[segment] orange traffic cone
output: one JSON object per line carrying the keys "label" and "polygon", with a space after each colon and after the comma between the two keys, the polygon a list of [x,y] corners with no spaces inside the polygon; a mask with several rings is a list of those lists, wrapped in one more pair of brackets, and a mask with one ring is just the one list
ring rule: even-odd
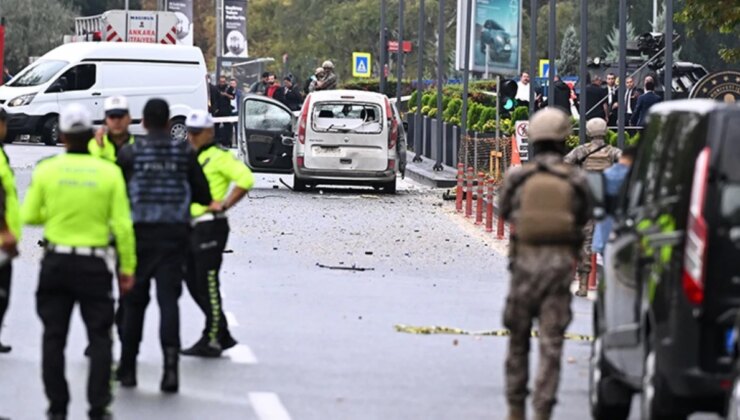
{"label": "orange traffic cone", "polygon": [[521,166],[521,158],[519,153],[518,146],[516,141],[516,137],[512,135],[511,139],[512,151],[511,167],[516,167]]}

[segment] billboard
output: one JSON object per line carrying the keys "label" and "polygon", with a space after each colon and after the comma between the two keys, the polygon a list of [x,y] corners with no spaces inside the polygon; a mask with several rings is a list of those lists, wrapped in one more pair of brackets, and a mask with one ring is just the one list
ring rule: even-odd
{"label": "billboard", "polygon": [[176,36],[177,38],[177,44],[184,45],[193,45],[193,0],[166,0],[166,11],[174,12],[178,20]]}
{"label": "billboard", "polygon": [[[521,0],[473,0],[471,31],[470,70],[477,72],[486,72],[512,76],[519,73],[521,61]],[[467,0],[458,0],[458,25],[456,58],[456,66],[459,71],[464,67],[464,41],[466,24]]]}
{"label": "billboard", "polygon": [[247,29],[247,0],[224,0],[222,29],[223,31],[223,47],[222,56],[231,58],[233,57],[248,58]]}

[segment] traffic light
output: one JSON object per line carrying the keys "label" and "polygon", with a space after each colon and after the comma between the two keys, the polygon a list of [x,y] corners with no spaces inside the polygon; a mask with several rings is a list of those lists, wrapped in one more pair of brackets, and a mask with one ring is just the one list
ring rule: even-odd
{"label": "traffic light", "polygon": [[507,79],[502,81],[498,93],[500,95],[499,99],[500,109],[500,113],[505,115],[510,113],[517,105],[515,98],[518,90],[518,86],[517,82],[511,79]]}

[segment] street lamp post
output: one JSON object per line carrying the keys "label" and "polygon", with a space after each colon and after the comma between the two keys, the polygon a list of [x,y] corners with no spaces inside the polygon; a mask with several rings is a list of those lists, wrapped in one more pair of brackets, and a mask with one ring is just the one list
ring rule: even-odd
{"label": "street lamp post", "polygon": [[424,58],[425,33],[425,0],[420,0],[418,38],[417,52],[418,56],[417,81],[417,95],[416,123],[414,129],[414,146],[415,156],[413,161],[418,163],[422,161],[421,154],[422,156],[422,126],[423,120],[421,112],[424,83],[424,66],[423,62]]}
{"label": "street lamp post", "polygon": [[[469,166],[469,145],[466,139],[468,134],[467,123],[468,104],[469,84],[470,46],[472,20],[472,16],[473,0],[467,0],[466,2],[465,33],[465,37],[463,41],[464,51],[463,77],[462,112],[461,118],[462,140],[464,144],[464,162],[465,166]],[[499,86],[496,86],[498,97]],[[486,63],[488,59],[486,56]]]}
{"label": "street lamp post", "polygon": [[396,98],[396,104],[400,111],[401,102],[403,69],[404,53],[403,49],[404,29],[404,0],[399,0],[399,24],[398,29],[399,33],[397,57],[397,75]]}
{"label": "street lamp post", "polygon": [[557,38],[556,25],[556,0],[549,0],[549,6],[548,51],[549,64],[548,79],[548,105],[551,107],[555,105],[554,85],[554,77],[556,73],[556,42]]}
{"label": "street lamp post", "polygon": [[588,38],[588,0],[580,0],[580,34],[581,44],[580,55],[579,78],[580,91],[579,100],[579,144],[586,144],[586,115],[587,111],[586,106],[586,100],[587,68]]}
{"label": "street lamp post", "polygon": [[379,78],[380,84],[379,88],[381,93],[385,93],[386,87],[386,78],[385,71],[387,60],[387,51],[386,28],[386,0],[381,0],[380,21],[380,71]]}
{"label": "street lamp post", "polygon": [[619,103],[618,108],[618,147],[623,148],[625,144],[625,127],[626,107],[624,95],[626,91],[625,87],[626,79],[626,48],[627,38],[626,34],[627,26],[627,0],[619,0],[619,81],[618,99]]}
{"label": "street lamp post", "polygon": [[[537,73],[537,49],[536,45],[537,37],[537,0],[530,0],[530,18],[531,22],[530,35],[530,77],[534,78]],[[530,112],[529,110],[530,117],[534,114],[535,106],[535,94],[534,84],[530,82],[529,106]]]}
{"label": "street lamp post", "polygon": [[672,82],[673,52],[674,48],[673,41],[673,0],[665,0],[665,33],[664,37],[665,41],[665,56],[664,87],[664,100],[667,101],[672,99]]}
{"label": "street lamp post", "polygon": [[436,171],[443,171],[442,163],[443,147],[443,123],[442,116],[443,110],[442,91],[442,87],[444,80],[444,46],[445,24],[444,14],[445,6],[445,0],[439,0],[438,38],[437,61],[437,111],[436,115],[437,129],[437,145],[436,162],[433,168]]}

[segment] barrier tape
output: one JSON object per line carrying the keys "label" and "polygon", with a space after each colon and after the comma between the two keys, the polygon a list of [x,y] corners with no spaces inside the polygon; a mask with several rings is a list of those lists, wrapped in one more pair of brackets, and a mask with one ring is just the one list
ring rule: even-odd
{"label": "barrier tape", "polygon": [[[396,332],[411,334],[430,335],[434,334],[455,335],[484,336],[507,337],[511,334],[509,330],[505,329],[485,331],[469,331],[457,328],[441,326],[413,326],[398,324],[394,326]],[[567,340],[589,342],[594,340],[593,336],[580,334],[569,333],[565,333],[563,337]],[[538,338],[540,334],[538,330],[531,330],[531,337]]]}

